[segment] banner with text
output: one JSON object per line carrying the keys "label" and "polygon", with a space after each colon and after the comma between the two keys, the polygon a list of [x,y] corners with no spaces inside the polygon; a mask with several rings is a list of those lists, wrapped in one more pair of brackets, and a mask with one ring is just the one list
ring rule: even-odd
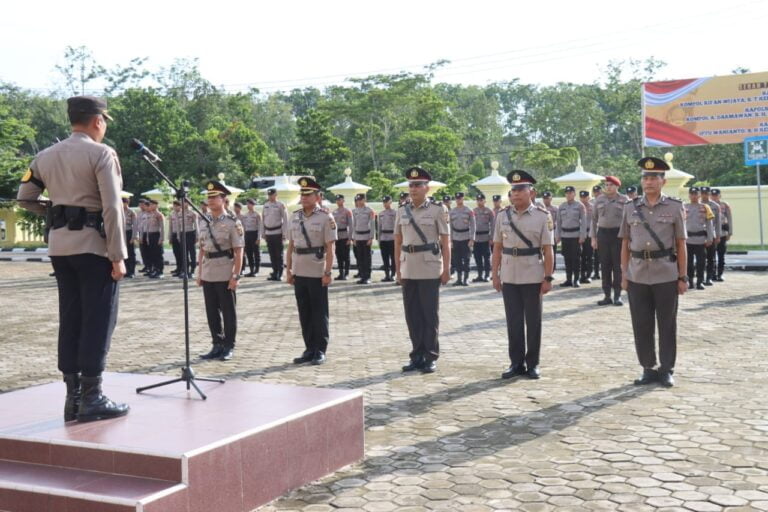
{"label": "banner with text", "polygon": [[677,146],[715,144],[742,143],[746,137],[768,135],[768,72],[704,78],[643,83],[644,146]]}

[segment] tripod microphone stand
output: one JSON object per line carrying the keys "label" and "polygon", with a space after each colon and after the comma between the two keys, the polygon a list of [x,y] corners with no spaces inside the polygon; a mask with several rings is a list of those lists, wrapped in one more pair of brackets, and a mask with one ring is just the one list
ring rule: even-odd
{"label": "tripod microphone stand", "polygon": [[188,391],[193,387],[204,401],[207,397],[198,386],[195,381],[200,381],[224,383],[223,379],[206,378],[196,377],[190,365],[189,307],[188,302],[188,273],[189,265],[187,247],[185,219],[188,207],[192,208],[207,224],[212,221],[191,203],[187,195],[190,181],[184,180],[179,188],[162,172],[147,154],[143,152],[142,156],[150,165],[175,192],[175,197],[182,203],[181,226],[182,236],[181,240],[184,310],[185,354],[185,365],[182,369],[180,377],[175,379],[137,388],[135,392],[140,393],[147,390],[180,382],[184,382]]}

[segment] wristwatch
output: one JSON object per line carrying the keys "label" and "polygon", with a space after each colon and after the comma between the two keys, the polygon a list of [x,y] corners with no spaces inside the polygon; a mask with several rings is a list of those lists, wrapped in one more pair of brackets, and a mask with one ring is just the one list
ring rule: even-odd
{"label": "wristwatch", "polygon": [[679,276],[677,280],[680,281],[685,282],[683,283],[688,283],[688,276]]}
{"label": "wristwatch", "polygon": [[329,277],[332,276],[332,272],[328,271],[326,271],[325,270],[324,275]]}
{"label": "wristwatch", "polygon": [[233,274],[231,277],[231,279],[233,279],[237,281],[239,281],[241,277],[239,274]]}
{"label": "wristwatch", "polygon": [[545,276],[544,280],[548,282],[550,282],[554,281],[554,277],[551,275],[547,276]]}

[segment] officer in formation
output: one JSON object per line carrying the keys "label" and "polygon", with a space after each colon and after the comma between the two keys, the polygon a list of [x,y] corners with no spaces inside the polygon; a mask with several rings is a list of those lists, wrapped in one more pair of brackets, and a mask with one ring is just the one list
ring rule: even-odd
{"label": "officer in formation", "polygon": [[627,186],[626,189],[626,195],[628,199],[632,200],[638,197],[637,190],[637,188],[633,186]]}
{"label": "officer in formation", "polygon": [[[602,271],[602,287],[605,298],[597,302],[601,306],[613,304],[619,306],[624,305],[621,296],[621,278],[620,255],[621,243],[618,234],[624,209],[628,201],[627,197],[617,192],[622,183],[618,178],[611,176],[605,176],[605,192],[598,195],[594,201],[592,230],[596,237],[592,239],[593,249],[599,251],[600,266]],[[613,290],[613,299],[610,298]]]}
{"label": "officer in formation", "polygon": [[122,198],[123,208],[125,238],[127,249],[127,259],[125,260],[126,270],[125,278],[134,278],[135,276],[136,259],[135,248],[135,230],[137,226],[137,215],[129,206],[129,198],[125,197]]}
{"label": "officer in formation", "polygon": [[561,287],[579,287],[580,273],[580,248],[586,238],[586,225],[587,220],[586,209],[581,202],[575,200],[575,187],[566,185],[565,190],[566,201],[559,205],[556,217],[555,243],[562,242],[562,253],[565,261],[566,281],[560,284]]}
{"label": "officer in formation", "polygon": [[[600,258],[599,251],[595,245],[597,238],[596,230],[592,227],[593,258],[593,272],[592,279],[601,279],[600,272]],[[602,188],[599,184],[592,187],[592,197],[591,201],[593,208],[593,220],[595,212],[594,209],[596,200],[602,193]]]}
{"label": "officer in formation", "polygon": [[138,202],[139,208],[139,212],[137,215],[136,231],[135,236],[139,242],[139,248],[143,266],[139,272],[146,275],[152,271],[150,254],[145,235],[149,203],[148,199],[140,198]]}
{"label": "officer in formation", "polygon": [[[641,184],[644,196],[628,202],[625,207],[619,235],[622,239],[621,263],[623,272],[622,288],[627,289],[637,356],[644,373],[634,384],[643,385],[657,382],[666,387],[674,386],[673,372],[675,367],[678,297],[688,289],[687,280],[686,231],[684,209],[681,201],[666,196],[661,191],[666,182],[665,173],[670,168],[665,161],[653,157],[646,157],[637,162],[642,170]],[[656,369],[657,361],[654,334],[656,324],[659,332],[659,365]]]}
{"label": "officer in formation", "polygon": [[[183,279],[185,271],[188,278],[193,278],[196,266],[196,249],[198,233],[198,228],[197,215],[193,210],[185,208],[179,201],[174,201],[174,210],[171,214],[171,231],[175,231],[175,239],[177,240],[179,253],[176,261],[177,268],[173,274]],[[184,246],[186,247],[187,269],[182,269],[182,236],[184,239]],[[173,254],[176,256],[175,249]]]}
{"label": "officer in formation", "polygon": [[285,205],[281,202],[277,200],[277,190],[271,187],[267,192],[268,198],[262,210],[264,229],[264,237],[266,241],[271,263],[272,271],[267,280],[274,281],[281,281],[283,272],[283,243],[287,237],[288,223],[287,211]]}
{"label": "officer in formation", "polygon": [[449,214],[450,228],[450,235],[452,243],[452,254],[457,277],[454,286],[468,286],[468,278],[470,270],[470,255],[473,247],[476,229],[476,221],[473,210],[464,205],[464,192],[458,192],[455,194],[456,206],[450,210]]}
{"label": "officer in formation", "polygon": [[38,153],[23,176],[17,197],[21,206],[37,214],[44,214],[47,210],[37,201],[46,189],[52,205],[48,250],[57,282],[59,298],[58,365],[66,385],[64,420],[85,422],[119,417],[128,413],[130,407],[112,401],[102,393],[102,378],[113,330],[117,320],[119,282],[125,275],[126,248],[124,211],[120,196],[122,182],[120,165],[115,151],[101,143],[107,130],[107,121],[111,121],[105,100],[90,96],[80,96],[67,99],[68,115],[72,131],[70,137]]}
{"label": "officer in formation", "polygon": [[531,200],[530,188],[536,181],[529,173],[516,169],[506,176],[512,186],[509,195],[511,205],[500,212],[495,225],[492,275],[494,289],[503,294],[507,326],[510,366],[501,376],[505,379],[525,374],[532,379],[540,378],[539,366],[542,324],[542,296],[550,291],[552,286],[554,230],[552,218],[544,207],[535,205]]}
{"label": "officer in formation", "polygon": [[159,279],[163,278],[164,264],[164,248],[165,216],[158,209],[158,201],[150,198],[145,217],[144,231],[142,234],[145,238],[147,250],[147,254],[150,264],[150,271],[147,276],[153,279]]}
{"label": "officer in formation", "polygon": [[442,203],[445,208],[449,211],[452,209],[451,200],[452,200],[451,196],[446,194],[447,195],[443,195],[442,199]]}
{"label": "officer in formation", "polygon": [[209,181],[206,186],[208,207],[210,211],[211,220],[201,229],[198,260],[200,269],[197,279],[197,285],[202,286],[208,324],[212,338],[212,348],[208,353],[201,356],[202,359],[215,359],[226,361],[233,357],[237,334],[236,291],[240,277],[243,259],[244,231],[242,224],[233,214],[225,209],[226,196],[231,194],[230,190],[219,181]]}
{"label": "officer in formation", "polygon": [[398,209],[395,227],[395,256],[397,280],[402,286],[405,317],[412,346],[409,363],[401,369],[405,372],[420,370],[425,373],[434,373],[437,368],[436,362],[439,356],[439,290],[441,283],[446,284],[450,278],[449,270],[451,255],[449,236],[448,216],[442,205],[434,204],[427,200],[431,175],[422,167],[411,167],[404,172],[408,182],[411,201]]}
{"label": "officer in formation", "polygon": [[372,253],[371,247],[374,238],[375,230],[376,215],[374,211],[366,205],[366,197],[363,193],[355,195],[356,207],[352,212],[353,226],[353,231],[352,236],[356,249],[356,260],[358,268],[358,274],[359,278],[356,284],[370,284],[372,265],[371,257]]}
{"label": "officer in formation", "polygon": [[336,196],[336,202],[337,208],[332,213],[337,229],[337,239],[335,242],[335,252],[337,265],[339,274],[336,278],[338,280],[346,280],[348,276],[350,268],[350,247],[352,244],[351,232],[352,228],[352,211],[344,206],[345,198],[341,193]]}
{"label": "officer in formation", "polygon": [[385,276],[382,282],[394,282],[395,267],[394,254],[394,235],[396,212],[392,207],[392,197],[386,194],[382,199],[384,208],[378,215],[378,237],[384,269]]}
{"label": "officer in formation", "polygon": [[[542,200],[545,207],[550,214],[551,217],[555,226],[555,230],[557,230],[558,220],[558,208],[552,204],[552,194],[549,190],[542,193]],[[556,269],[556,263],[557,245],[558,241],[556,237],[555,244],[553,247],[553,273]]]}
{"label": "officer in formation", "polygon": [[294,287],[305,351],[292,361],[296,364],[310,362],[314,365],[323,364],[326,360],[326,354],[329,341],[329,311],[328,288],[332,281],[333,253],[332,249],[337,238],[337,227],[332,215],[326,210],[320,207],[319,184],[310,177],[301,177],[298,181],[301,191],[301,208],[292,214],[289,233],[286,282]]}
{"label": "officer in formation", "polygon": [[401,192],[399,195],[399,199],[398,208],[411,201],[408,193],[406,192]]}
{"label": "officer in formation", "polygon": [[721,212],[720,220],[721,226],[721,236],[716,248],[717,260],[716,273],[713,277],[713,281],[721,282],[724,281],[723,276],[725,265],[725,255],[727,251],[727,243],[733,233],[733,219],[731,206],[726,202],[721,200],[721,191],[716,188],[711,188],[710,193],[711,200],[719,205]]}
{"label": "officer in formation", "polygon": [[712,245],[714,238],[714,215],[709,206],[700,202],[700,188],[695,186],[689,188],[689,203],[684,206],[687,237],[687,264],[688,288],[692,289],[694,285],[694,269],[696,276],[695,288],[699,290],[705,289],[703,284],[706,255],[706,249]]}
{"label": "officer in formation", "polygon": [[172,209],[169,215],[169,242],[171,245],[176,267],[171,273],[172,276],[178,276],[183,272],[182,265],[181,227],[181,202],[175,199],[172,204]]}
{"label": "officer in formation", "polygon": [[592,229],[593,211],[593,206],[588,191],[583,190],[579,192],[580,202],[584,205],[586,213],[586,237],[581,245],[580,269],[581,273],[580,284],[588,284],[592,282],[590,277],[593,267]]}
{"label": "officer in formation", "polygon": [[701,203],[706,205],[711,209],[714,216],[714,223],[715,237],[712,245],[706,247],[706,279],[704,283],[705,286],[712,286],[714,278],[716,277],[715,270],[715,259],[716,249],[720,244],[722,237],[722,218],[720,206],[715,202],[710,199],[710,187],[705,186],[700,187],[701,197]]}
{"label": "officer in formation", "polygon": [[493,235],[492,231],[494,220],[494,214],[492,210],[486,206],[486,196],[479,192],[476,196],[476,207],[473,211],[474,214],[476,227],[474,240],[473,253],[478,275],[472,282],[490,282],[491,260],[491,242]]}
{"label": "officer in formation", "polygon": [[242,216],[241,220],[245,234],[244,239],[245,243],[244,250],[245,256],[249,270],[244,277],[253,277],[257,275],[260,269],[260,238],[262,230],[262,223],[261,216],[255,209],[256,201],[252,198],[246,199],[247,210]]}

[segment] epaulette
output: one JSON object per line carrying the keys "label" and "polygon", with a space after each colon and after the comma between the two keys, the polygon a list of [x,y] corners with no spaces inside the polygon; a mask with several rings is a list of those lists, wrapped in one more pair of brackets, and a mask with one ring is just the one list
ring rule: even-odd
{"label": "epaulette", "polygon": [[549,214],[549,210],[547,210],[546,206],[540,203],[535,203],[536,209],[538,209],[538,210],[546,213]]}
{"label": "epaulette", "polygon": [[238,220],[236,215],[232,212],[228,210],[226,210],[227,218],[229,218],[231,220]]}
{"label": "epaulette", "polygon": [[667,196],[667,198],[671,201],[682,204],[684,202],[681,199],[673,197]]}

